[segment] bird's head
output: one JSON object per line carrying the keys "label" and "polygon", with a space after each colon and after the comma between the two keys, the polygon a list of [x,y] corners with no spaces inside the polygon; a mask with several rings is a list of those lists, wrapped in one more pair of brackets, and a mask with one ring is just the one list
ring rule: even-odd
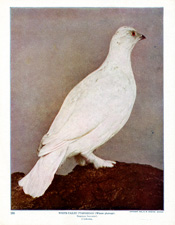
{"label": "bird's head", "polygon": [[132,50],[136,43],[140,40],[142,40],[146,38],[143,34],[138,33],[135,29],[131,27],[123,26],[118,29],[114,35],[111,41],[111,47],[114,48],[118,47],[125,48],[129,50]]}

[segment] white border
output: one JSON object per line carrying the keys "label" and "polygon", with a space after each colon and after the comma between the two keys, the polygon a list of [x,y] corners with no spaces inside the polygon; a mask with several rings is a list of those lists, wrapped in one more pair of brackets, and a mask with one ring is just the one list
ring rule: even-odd
{"label": "white border", "polygon": [[[82,1],[78,0],[70,1],[66,0],[62,1],[57,0],[31,0],[15,1],[1,0],[0,3],[1,26],[0,45],[0,73],[1,77],[0,84],[0,120],[1,124],[0,135],[0,143],[1,151],[0,164],[2,168],[0,170],[1,189],[0,194],[0,224],[11,225],[40,224],[44,225],[55,224],[74,225],[94,223],[92,224],[102,224],[111,223],[123,225],[124,224],[134,224],[145,225],[149,224],[170,225],[175,225],[175,201],[174,197],[175,183],[175,165],[174,161],[175,157],[175,108],[173,103],[175,102],[175,29],[175,0],[164,0],[166,1],[156,0],[149,1],[141,0],[127,0],[123,1],[105,0]],[[70,215],[59,215],[57,210],[55,211],[15,211],[15,214],[11,215],[10,204],[10,181],[9,177],[10,171],[10,102],[10,7],[132,7],[164,7],[164,128],[165,176],[165,210],[161,213],[149,211],[136,212],[122,211],[115,211],[115,216],[99,216],[92,221],[83,221],[75,216]]]}

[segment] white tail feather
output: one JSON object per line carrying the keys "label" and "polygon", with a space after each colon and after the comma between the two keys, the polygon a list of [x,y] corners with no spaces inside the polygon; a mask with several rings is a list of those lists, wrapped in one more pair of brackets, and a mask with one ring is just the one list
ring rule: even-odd
{"label": "white tail feather", "polygon": [[33,197],[33,198],[42,196],[50,185],[53,179],[58,167],[65,161],[67,148],[65,148],[60,151],[58,150],[50,153],[41,157],[37,162],[31,171],[23,178],[18,182],[19,186],[22,186],[25,193],[26,194],[28,194]]}

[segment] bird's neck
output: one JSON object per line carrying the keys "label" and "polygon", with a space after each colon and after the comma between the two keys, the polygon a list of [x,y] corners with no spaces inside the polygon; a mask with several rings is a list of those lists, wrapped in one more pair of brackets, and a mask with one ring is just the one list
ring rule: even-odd
{"label": "bird's neck", "polygon": [[117,67],[122,70],[122,71],[127,73],[132,71],[131,62],[131,53],[132,49],[126,48],[122,48],[122,46],[118,46],[117,48],[110,48],[109,52],[103,64],[102,63],[102,68],[103,66],[108,67]]}

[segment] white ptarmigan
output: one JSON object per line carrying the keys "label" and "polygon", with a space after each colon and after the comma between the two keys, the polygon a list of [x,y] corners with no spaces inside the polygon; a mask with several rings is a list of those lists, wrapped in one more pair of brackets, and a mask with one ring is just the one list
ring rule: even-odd
{"label": "white ptarmigan", "polygon": [[133,28],[124,26],[118,29],[112,38],[110,45],[109,52],[103,64],[74,87],[66,97],[60,110],[53,122],[47,134],[44,135],[40,143],[38,156],[40,157],[33,169],[23,178],[19,181],[19,185],[23,187],[24,192],[35,198],[43,195],[51,183],[57,170],[64,162],[68,157],[75,157],[79,165],[84,165],[88,162],[94,164],[95,168],[104,167],[112,167],[115,163],[114,161],[104,160],[93,154],[94,150],[106,142],[116,134],[125,124],[129,118],[136,98],[136,86],[131,64],[131,53],[133,48],[138,41],[143,39],[146,37],[139,33]]}

